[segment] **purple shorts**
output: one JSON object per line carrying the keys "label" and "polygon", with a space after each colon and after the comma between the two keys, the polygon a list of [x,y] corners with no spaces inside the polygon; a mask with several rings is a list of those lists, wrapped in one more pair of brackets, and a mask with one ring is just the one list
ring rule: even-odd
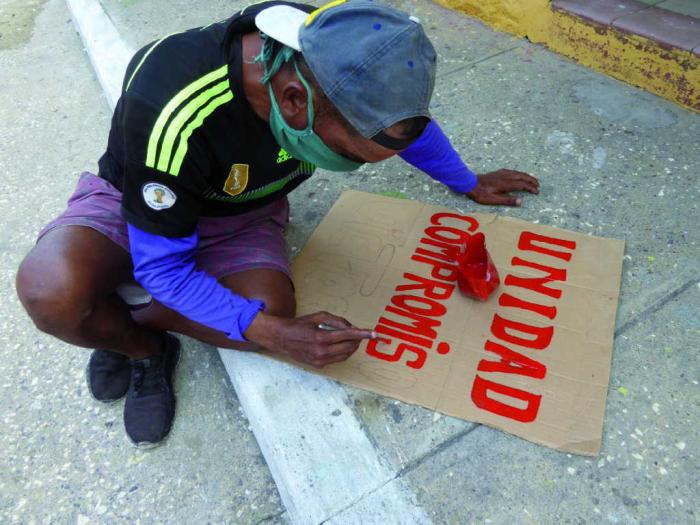
{"label": "purple shorts", "polygon": [[[286,197],[248,213],[225,217],[200,217],[197,228],[199,235],[199,246],[194,258],[198,268],[219,279],[230,274],[251,269],[274,269],[284,273],[291,278],[284,232],[289,221],[289,205]],[[39,234],[39,238],[55,228],[65,226],[87,226],[101,233],[128,252],[129,244],[127,225],[120,212],[122,194],[106,180],[85,171],[81,175],[75,191],[68,201],[67,209],[57,218],[44,227]]]}

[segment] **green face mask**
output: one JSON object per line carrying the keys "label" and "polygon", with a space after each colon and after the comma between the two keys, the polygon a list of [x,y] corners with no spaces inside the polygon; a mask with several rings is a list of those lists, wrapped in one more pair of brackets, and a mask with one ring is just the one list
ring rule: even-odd
{"label": "green face mask", "polygon": [[278,71],[282,63],[293,59],[293,49],[285,47],[280,50],[270,66],[269,59],[274,41],[265,35],[261,53],[254,61],[262,62],[264,70],[262,82],[267,84],[271,103],[271,109],[269,122],[273,135],[281,147],[298,159],[312,163],[321,168],[333,171],[345,172],[354,171],[363,165],[351,160],[331,150],[313,130],[314,114],[312,102],[312,92],[306,80],[300,72],[295,61],[294,65],[297,75],[307,91],[307,102],[308,114],[307,127],[303,130],[297,130],[289,126],[282,115],[270,82],[271,77]]}

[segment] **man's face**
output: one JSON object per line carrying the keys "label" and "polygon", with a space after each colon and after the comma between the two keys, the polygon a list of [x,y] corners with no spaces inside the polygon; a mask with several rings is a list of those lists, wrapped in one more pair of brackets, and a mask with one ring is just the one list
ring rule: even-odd
{"label": "man's face", "polygon": [[[337,153],[357,162],[372,163],[379,162],[397,154],[398,151],[386,148],[347,129],[342,122],[328,113],[322,112],[314,116],[314,131],[328,147]],[[306,90],[295,74],[286,69],[280,71],[273,79],[273,86],[282,114],[286,121],[291,127],[301,130],[306,128],[307,122],[307,95]],[[384,133],[399,138],[389,127]],[[314,93],[314,99],[318,96]]]}
{"label": "man's face", "polygon": [[[324,115],[316,118],[314,124],[314,130],[328,147],[337,153],[357,162],[376,163],[396,155],[398,151],[386,148],[371,140],[367,139],[356,133],[349,132],[343,124],[339,120],[334,118],[329,115]],[[390,134],[392,130],[388,129],[385,133]]]}

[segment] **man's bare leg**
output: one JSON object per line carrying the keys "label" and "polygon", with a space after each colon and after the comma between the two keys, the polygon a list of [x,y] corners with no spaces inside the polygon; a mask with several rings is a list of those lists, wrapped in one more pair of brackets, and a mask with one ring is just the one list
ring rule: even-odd
{"label": "man's bare leg", "polygon": [[100,233],[88,227],[78,226],[65,226],[48,232],[32,249],[20,266],[16,282],[19,298],[37,327],[41,330],[76,346],[109,350],[126,355],[132,359],[138,359],[159,353],[163,337],[152,329],[139,325],[132,319],[130,309],[115,292],[117,285],[131,278],[132,266],[130,255],[119,246]]}
{"label": "man's bare leg", "polygon": [[[117,285],[132,278],[131,255],[100,233],[88,227],[68,226],[53,230],[45,235],[30,252],[21,265],[17,278],[17,288],[20,299],[38,328],[76,346],[109,350],[126,355],[133,359],[140,359],[159,352],[164,331],[169,330],[187,335],[211,345],[245,350],[258,349],[254,344],[231,341],[222,333],[190,320],[156,302],[146,308],[132,312],[115,292]],[[220,280],[223,285],[240,295],[261,300],[266,303],[266,313],[292,318],[296,312],[293,288],[287,276],[280,271],[269,269],[252,269],[227,276]]]}
{"label": "man's bare leg", "polygon": [[[280,271],[271,269],[251,269],[226,276],[220,279],[221,284],[244,297],[262,300],[266,305],[265,312],[282,317],[295,317],[296,307],[293,287],[287,275]],[[167,330],[183,334],[213,346],[243,350],[260,350],[254,343],[236,341],[229,339],[225,334],[195,322],[168,308],[155,301],[150,306],[132,312],[134,319],[144,326],[161,331]]]}

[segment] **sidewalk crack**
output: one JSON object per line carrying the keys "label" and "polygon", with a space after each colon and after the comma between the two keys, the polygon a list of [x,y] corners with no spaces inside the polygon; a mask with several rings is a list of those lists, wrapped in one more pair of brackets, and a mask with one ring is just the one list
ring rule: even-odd
{"label": "sidewalk crack", "polygon": [[693,286],[700,283],[700,279],[692,279],[674,290],[673,290],[653,303],[651,305],[634,316],[617,329],[614,334],[615,338],[638,324],[642,321],[655,313]]}
{"label": "sidewalk crack", "polygon": [[272,513],[264,516],[257,521],[256,520],[255,525],[260,525],[280,517],[287,512],[283,509],[275,513]]}
{"label": "sidewalk crack", "polygon": [[519,48],[522,46],[516,46],[501,50],[485,57],[473,61],[463,65],[457,68],[438,75],[436,78],[442,78],[465,70],[475,66],[481,63],[514,50]]}
{"label": "sidewalk crack", "polygon": [[427,460],[448,447],[452,444],[481,426],[479,423],[459,432],[417,458],[409,462],[403,467],[393,476],[380,485],[360,496],[322,521],[319,525],[324,525],[334,518],[340,515],[364,499],[379,491],[389,484],[395,481],[424,463]]}
{"label": "sidewalk crack", "polygon": [[429,459],[444,450],[463,437],[469,434],[483,425],[475,423],[472,426],[459,432],[428,451],[422,455],[410,461],[400,469],[392,480],[402,477],[409,472],[415,469],[424,463]]}

